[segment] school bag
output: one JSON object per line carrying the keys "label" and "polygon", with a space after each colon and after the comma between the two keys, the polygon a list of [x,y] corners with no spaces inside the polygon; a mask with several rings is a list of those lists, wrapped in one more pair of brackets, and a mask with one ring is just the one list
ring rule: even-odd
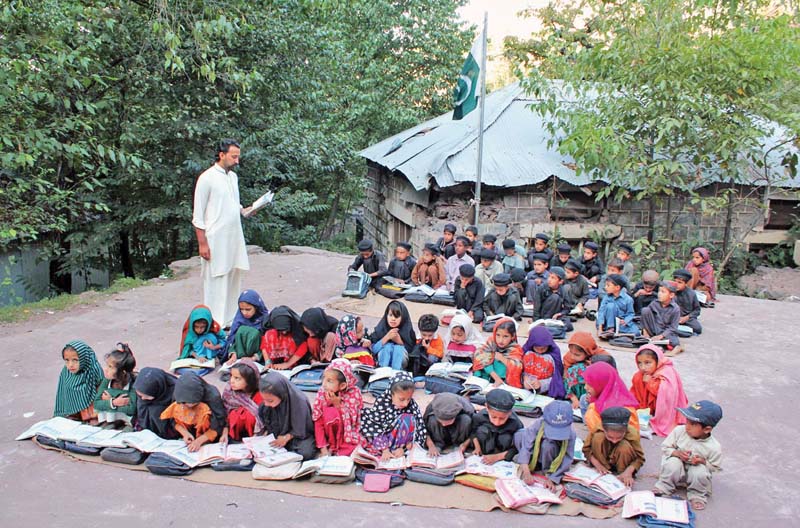
{"label": "school bag", "polygon": [[353,297],[361,299],[365,298],[368,292],[371,281],[371,277],[367,273],[360,271],[351,271],[348,272],[345,288],[342,293],[342,297]]}
{"label": "school bag", "polygon": [[243,459],[239,460],[233,460],[217,462],[210,465],[211,469],[215,471],[251,471],[255,465],[255,461],[252,459]]}
{"label": "school bag", "polygon": [[460,394],[464,389],[463,384],[463,380],[453,377],[429,376],[425,376],[425,391],[431,394],[446,393]]}
{"label": "school bag", "polygon": [[424,303],[429,304],[433,302],[431,297],[422,293],[416,292],[412,292],[404,296],[404,300],[409,302]]}
{"label": "school bag", "polygon": [[370,475],[383,475],[389,477],[389,488],[393,488],[404,484],[405,478],[402,470],[388,470],[366,469],[358,466],[355,471],[355,479],[363,484],[365,483],[365,479]]}
{"label": "school bag", "polygon": [[431,302],[434,304],[452,307],[456,307],[456,302],[454,296],[450,295],[435,295],[431,297]]}
{"label": "school bag", "polygon": [[65,441],[64,444],[64,450],[72,453],[91,456],[99,456],[103,448],[86,446],[81,446],[73,442]]}
{"label": "school bag", "polygon": [[645,528],[661,528],[665,527],[680,528],[695,528],[695,523],[696,515],[689,504],[687,504],[689,523],[684,523],[659,520],[653,517],[646,515],[639,516],[637,522],[638,526]]}
{"label": "school bag", "polygon": [[152,453],[145,462],[145,465],[150,472],[157,475],[170,476],[184,476],[192,473],[195,470],[186,464],[164,453]]}
{"label": "school bag", "polygon": [[43,435],[38,435],[33,438],[35,444],[46,449],[52,449],[65,450],[65,442],[61,440],[54,439]]}
{"label": "school bag", "polygon": [[100,453],[101,459],[108,462],[112,462],[130,465],[139,465],[147,459],[148,454],[131,447],[119,448],[110,447],[105,449]]}
{"label": "school bag", "polygon": [[395,300],[404,297],[404,290],[398,287],[391,284],[385,284],[375,289],[378,294],[389,299]]}
{"label": "school bag", "polygon": [[619,500],[612,499],[604,493],[578,483],[570,482],[565,484],[565,488],[567,496],[577,501],[604,507],[617,504]]}
{"label": "school bag", "polygon": [[301,371],[294,375],[290,381],[298,388],[303,391],[310,392],[317,392],[322,384],[322,380],[325,368],[327,367],[327,364],[320,364],[306,370]]}
{"label": "school bag", "polygon": [[689,338],[693,336],[694,332],[692,328],[688,326],[684,325],[679,325],[676,333],[677,333],[679,337],[685,338]]}
{"label": "school bag", "polygon": [[373,396],[377,398],[383,394],[387,390],[388,390],[391,384],[391,380],[387,378],[383,379],[377,380],[367,385],[367,389]]}
{"label": "school bag", "polygon": [[455,482],[455,473],[438,471],[426,468],[409,468],[405,470],[406,478],[410,481],[440,486],[446,486]]}

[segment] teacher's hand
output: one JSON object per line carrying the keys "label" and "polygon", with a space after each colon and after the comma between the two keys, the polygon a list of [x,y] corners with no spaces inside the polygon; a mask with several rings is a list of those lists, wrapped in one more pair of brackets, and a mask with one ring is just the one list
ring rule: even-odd
{"label": "teacher's hand", "polygon": [[208,261],[211,257],[210,247],[209,247],[208,243],[200,243],[199,246],[199,254],[201,258]]}

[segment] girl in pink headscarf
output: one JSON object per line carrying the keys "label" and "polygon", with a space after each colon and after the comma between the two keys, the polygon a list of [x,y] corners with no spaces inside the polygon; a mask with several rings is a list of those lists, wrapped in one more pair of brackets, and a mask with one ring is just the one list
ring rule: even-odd
{"label": "girl in pink headscarf", "polygon": [[707,293],[709,298],[709,302],[716,302],[716,287],[715,274],[713,266],[710,262],[710,255],[708,250],[703,247],[698,247],[692,250],[692,259],[686,264],[685,269],[692,273],[692,279],[688,284],[693,290],[699,290]]}
{"label": "girl in pink headscarf", "polygon": [[631,411],[631,416],[629,424],[638,430],[640,427],[636,410],[638,406],[638,402],[629,391],[615,368],[608,363],[598,362],[590,365],[584,372],[585,389],[590,403],[584,417],[584,422],[590,431],[602,429],[602,421],[600,415],[605,409],[612,407],[625,407]]}
{"label": "girl in pink headscarf", "polygon": [[671,360],[664,356],[662,349],[655,345],[649,344],[643,346],[637,351],[636,358],[637,365],[639,370],[634,374],[632,381],[631,392],[638,401],[638,409],[650,409],[651,414],[650,425],[656,435],[667,436],[677,425],[686,423],[685,416],[676,409],[684,408],[689,404],[684,391],[681,379]]}
{"label": "girl in pink headscarf", "polygon": [[360,416],[363,405],[362,396],[350,363],[347,359],[337,358],[332,361],[323,374],[323,381],[312,407],[312,419],[314,423],[316,444],[323,456],[330,455],[349,456],[362,441],[360,431]]}

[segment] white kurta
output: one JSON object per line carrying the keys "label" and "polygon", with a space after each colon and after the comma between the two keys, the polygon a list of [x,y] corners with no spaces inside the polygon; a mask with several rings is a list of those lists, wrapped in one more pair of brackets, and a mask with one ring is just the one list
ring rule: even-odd
{"label": "white kurta", "polygon": [[219,165],[215,164],[199,176],[195,188],[192,224],[197,228],[205,231],[211,255],[210,261],[201,260],[201,274],[204,284],[204,302],[211,310],[213,318],[223,324],[229,323],[233,318],[238,308],[238,297],[241,290],[242,271],[250,269],[241,222],[241,209],[237,176],[233,171],[226,173]]}

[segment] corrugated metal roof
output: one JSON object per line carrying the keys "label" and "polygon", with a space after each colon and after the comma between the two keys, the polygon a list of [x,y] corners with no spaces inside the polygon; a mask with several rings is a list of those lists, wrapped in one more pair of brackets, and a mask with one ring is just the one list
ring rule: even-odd
{"label": "corrugated metal roof", "polygon": [[[573,159],[558,152],[556,146],[548,147],[549,134],[541,116],[529,107],[538,101],[525,94],[518,82],[487,95],[485,105],[485,123],[482,182],[488,185],[502,187],[513,187],[537,184],[553,176],[573,185],[582,186],[592,182],[587,174],[579,175],[568,166],[574,163]],[[361,151],[360,155],[389,169],[401,172],[417,190],[428,189],[432,180],[442,188],[475,181],[479,120],[479,111],[475,110],[461,121],[453,121],[451,111],[388,138]],[[773,177],[784,172],[781,164],[783,149],[777,149],[768,154],[768,163],[772,168]],[[786,137],[787,130],[773,122],[775,132],[766,141],[765,151]],[[787,183],[781,182],[782,187],[800,188],[800,175]],[[757,179],[753,183],[760,186],[766,183]]]}

